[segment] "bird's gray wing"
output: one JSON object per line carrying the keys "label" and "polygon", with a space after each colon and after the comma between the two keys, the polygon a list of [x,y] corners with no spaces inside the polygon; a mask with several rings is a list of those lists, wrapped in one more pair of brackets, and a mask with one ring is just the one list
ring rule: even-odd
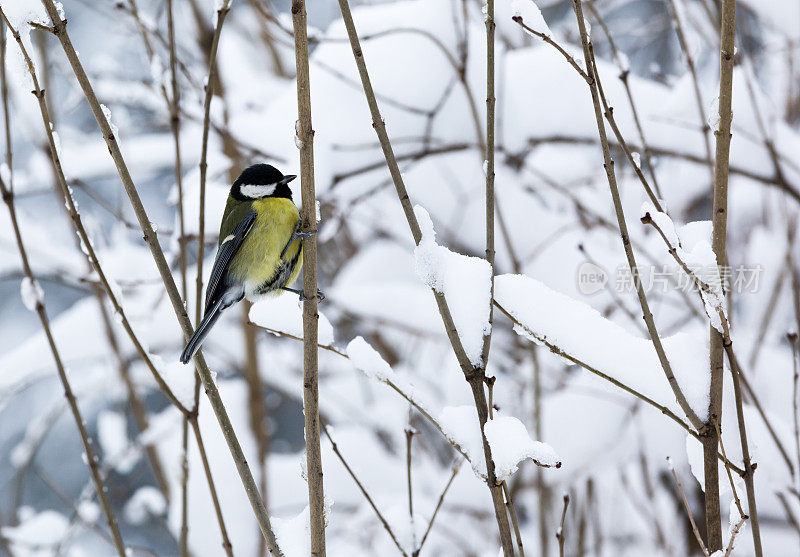
{"label": "bird's gray wing", "polygon": [[230,263],[252,228],[257,216],[256,211],[249,211],[236,226],[228,238],[224,239],[219,248],[210,277],[206,293],[205,311],[209,310],[232,285],[227,270]]}

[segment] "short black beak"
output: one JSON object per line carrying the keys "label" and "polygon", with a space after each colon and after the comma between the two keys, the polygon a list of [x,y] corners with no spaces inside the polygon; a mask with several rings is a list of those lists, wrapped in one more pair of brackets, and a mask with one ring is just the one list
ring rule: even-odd
{"label": "short black beak", "polygon": [[294,175],[286,175],[281,179],[279,183],[284,185],[287,184],[292,181],[298,176]]}

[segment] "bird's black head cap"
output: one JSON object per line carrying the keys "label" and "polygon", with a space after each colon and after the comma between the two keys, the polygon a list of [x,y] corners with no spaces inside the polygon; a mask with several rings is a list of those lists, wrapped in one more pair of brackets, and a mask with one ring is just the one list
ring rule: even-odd
{"label": "bird's black head cap", "polygon": [[233,184],[230,193],[233,198],[240,201],[248,201],[265,197],[292,198],[292,193],[288,183],[297,177],[293,175],[284,175],[270,164],[259,163],[251,166],[244,170]]}

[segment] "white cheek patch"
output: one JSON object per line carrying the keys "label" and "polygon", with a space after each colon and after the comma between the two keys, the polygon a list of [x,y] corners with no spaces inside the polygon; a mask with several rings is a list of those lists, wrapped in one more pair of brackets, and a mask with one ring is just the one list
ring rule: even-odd
{"label": "white cheek patch", "polygon": [[273,194],[278,184],[274,183],[274,184],[265,185],[245,184],[240,186],[240,191],[242,195],[253,199],[256,199],[268,196]]}

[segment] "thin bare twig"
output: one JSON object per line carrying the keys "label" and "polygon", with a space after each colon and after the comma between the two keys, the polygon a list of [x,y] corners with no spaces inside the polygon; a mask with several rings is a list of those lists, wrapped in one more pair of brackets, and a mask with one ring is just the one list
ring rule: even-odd
{"label": "thin bare twig", "polygon": [[425,532],[416,550],[412,555],[412,557],[418,557],[421,550],[432,528],[439,511],[441,508],[445,497],[448,491],[460,469],[461,463],[460,459],[453,467],[451,475],[438,500]]}
{"label": "thin bare twig", "polygon": [[[741,517],[748,518],[742,507],[740,498],[739,497],[731,473],[730,469],[726,464],[726,475],[727,475],[737,509]],[[719,441],[719,446],[723,455],[727,459],[721,432],[717,418],[713,415],[710,420],[714,427]]]}
{"label": "thin bare twig", "polygon": [[781,504],[788,521],[799,536],[800,536],[800,523],[791,508],[787,500],[786,495],[782,492],[776,492],[776,496]]}
{"label": "thin bare twig", "polygon": [[407,494],[409,518],[412,538],[412,546],[417,547],[414,519],[413,502],[412,475],[412,449],[413,437],[416,432],[410,425],[404,430],[406,441],[406,458]]}
{"label": "thin bare twig", "polygon": [[173,0],[167,0],[167,17],[169,52],[170,82],[171,95],[169,101],[170,127],[173,139],[175,155],[175,178],[178,194],[179,255],[180,263],[182,297],[186,302],[188,297],[187,288],[185,223],[184,218],[183,179],[182,162],[180,142],[181,123],[180,116],[181,109],[180,98],[180,88],[178,82],[177,62]]}
{"label": "thin bare twig", "polygon": [[760,527],[756,502],[754,482],[754,472],[755,468],[751,462],[747,438],[746,427],[743,412],[743,404],[740,384],[741,370],[732,363],[730,348],[730,344],[726,344],[726,349],[733,379],[734,395],[742,456],[745,472],[743,476],[745,484],[748,502],[748,515],[750,519],[753,536],[754,549],[757,557],[762,557],[763,553],[760,534]]}
{"label": "thin bare twig", "polygon": [[734,527],[731,533],[730,539],[723,557],[728,557],[731,555],[734,545],[735,539],[745,521],[747,520],[747,516],[743,515]]}
{"label": "thin bare twig", "polygon": [[531,34],[539,38],[557,50],[587,83],[590,83],[590,78],[573,56],[569,54],[566,50],[548,35],[535,30],[525,24],[523,18],[520,16],[515,16],[511,18],[526,31]]}
{"label": "thin bare twig", "polygon": [[593,74],[596,76],[597,88],[603,108],[603,113],[611,128],[629,163],[634,170],[651,202],[660,212],[665,212],[658,197],[651,187],[647,179],[644,175],[639,164],[634,158],[633,153],[622,135],[614,117],[613,107],[609,106],[600,80],[595,61],[593,44],[589,41],[589,47],[591,54],[591,62],[593,69]]}
{"label": "thin bare twig", "polygon": [[563,494],[563,505],[560,522],[560,525],[557,531],[556,536],[558,542],[559,550],[559,557],[564,557],[564,546],[566,537],[565,534],[565,520],[570,500],[570,496],[567,494]]}
{"label": "thin bare twig", "polygon": [[1,24],[0,37],[0,91],[3,101],[3,110],[5,141],[5,161],[8,168],[8,185],[9,191],[14,192],[13,175],[13,158],[12,154],[13,146],[12,142],[9,109],[9,94],[6,70],[6,58],[7,44],[6,27]]}
{"label": "thin bare twig", "polygon": [[[346,461],[340,451],[337,445],[331,436],[325,424],[320,421],[320,426],[331,445],[332,449],[356,484],[363,495],[399,551],[405,557],[409,556],[399,542],[391,527],[377,507],[365,488]],[[418,554],[419,548],[413,553],[414,557]],[[424,537],[422,541],[424,544]]]}
{"label": "thin bare twig", "polygon": [[800,484],[800,477],[797,473],[800,468],[800,417],[798,414],[798,396],[800,396],[800,371],[798,351],[798,333],[794,332],[787,335],[792,348],[793,366],[792,415],[794,429],[795,453],[797,467],[794,472],[794,480],[796,489]]}
{"label": "thin bare twig", "polygon": [[626,57],[623,59],[624,54],[620,53],[606,24],[604,19],[595,7],[595,0],[593,0],[586,4],[601,27],[608,41],[609,46],[620,71],[618,76],[624,87],[629,104],[640,141],[643,148],[643,159],[652,180],[655,191],[658,197],[662,196],[652,161],[652,152],[649,148],[630,86],[629,81],[630,71]]}
{"label": "thin bare twig", "polygon": [[675,481],[677,486],[685,509],[688,517],[695,537],[703,553],[707,557],[709,557],[709,552],[704,543],[693,517],[686,498],[682,485],[671,461],[671,458],[667,457],[668,466]]}
{"label": "thin bare twig", "polygon": [[687,66],[689,70],[694,88],[695,98],[701,132],[703,136],[706,155],[706,163],[709,169],[710,175],[713,182],[714,174],[714,160],[708,133],[710,130],[705,114],[705,109],[699,85],[699,79],[697,75],[696,67],[687,42],[676,2],[682,0],[669,0],[670,10],[676,33],[682,50],[686,59]]}
{"label": "thin bare twig", "polygon": [[206,478],[211,494],[212,502],[220,529],[223,549],[228,557],[233,557],[232,545],[225,524],[219,499],[213,479],[207,455],[199,426],[197,413],[193,413],[188,420],[194,433]]}

